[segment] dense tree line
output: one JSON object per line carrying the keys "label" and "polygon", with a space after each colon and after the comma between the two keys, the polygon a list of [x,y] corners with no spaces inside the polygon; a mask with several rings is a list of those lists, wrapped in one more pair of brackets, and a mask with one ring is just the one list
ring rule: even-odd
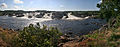
{"label": "dense tree line", "polygon": [[[0,11],[0,16],[7,15],[20,14],[25,13],[29,13],[42,12],[47,13],[56,12],[60,12],[58,11],[44,11],[40,10],[42,11],[38,10],[34,11],[29,11],[17,10],[18,11],[12,10],[6,10],[4,11]],[[63,14],[67,13],[66,14],[71,12],[72,14],[77,16],[84,15],[98,15],[99,13],[99,11],[62,11]]]}

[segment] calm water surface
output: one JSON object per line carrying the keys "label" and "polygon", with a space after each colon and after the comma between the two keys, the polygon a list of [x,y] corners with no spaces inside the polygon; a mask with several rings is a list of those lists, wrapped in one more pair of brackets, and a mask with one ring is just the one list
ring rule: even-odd
{"label": "calm water surface", "polygon": [[67,20],[53,20],[49,19],[37,18],[30,18],[32,19],[26,18],[19,18],[21,17],[17,18],[19,17],[14,17],[0,16],[0,26],[4,28],[15,29],[15,30],[19,29],[23,29],[23,27],[25,27],[29,25],[30,24],[34,24],[39,22],[42,26],[43,24],[48,26],[49,28],[50,26],[57,27],[61,32],[65,33],[70,32],[82,34],[88,32],[98,29],[102,26],[101,25],[105,24],[105,21],[100,19],[90,19],[78,20],[80,19],[76,20],[72,20],[74,19],[69,20],[65,19]]}

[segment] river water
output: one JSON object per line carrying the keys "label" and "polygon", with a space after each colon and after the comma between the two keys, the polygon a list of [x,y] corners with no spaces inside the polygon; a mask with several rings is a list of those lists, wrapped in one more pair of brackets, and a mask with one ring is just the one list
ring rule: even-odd
{"label": "river water", "polygon": [[16,29],[22,29],[30,24],[33,24],[40,23],[40,25],[47,25],[49,28],[50,26],[57,27],[61,32],[65,33],[72,32],[78,34],[84,34],[91,31],[98,29],[104,24],[105,24],[105,20],[97,19],[90,19],[92,18],[88,19],[71,19],[57,20],[48,19],[40,18],[30,18],[18,17],[14,17],[0,16],[0,27],[5,28],[18,30]]}

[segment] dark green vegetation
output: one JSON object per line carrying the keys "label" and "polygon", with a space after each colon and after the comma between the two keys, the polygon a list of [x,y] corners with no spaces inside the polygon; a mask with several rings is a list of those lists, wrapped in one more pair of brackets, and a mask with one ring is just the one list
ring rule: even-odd
{"label": "dark green vegetation", "polygon": [[8,15],[19,14],[26,13],[24,11],[20,10],[16,11],[12,10],[7,10],[3,11],[0,11],[0,16]]}
{"label": "dark green vegetation", "polygon": [[5,11],[0,11],[0,16],[8,15],[12,16],[10,15],[15,15],[19,14],[28,13],[41,12],[47,12],[45,11],[41,11],[43,10],[39,11],[38,10],[36,11],[29,11],[17,10],[3,10]]}
{"label": "dark green vegetation", "polygon": [[112,28],[115,27],[115,28],[120,26],[120,0],[103,0],[103,3],[99,4],[97,4],[97,7],[100,8],[100,14],[101,12],[100,16],[101,14],[101,18],[103,18],[107,20],[110,28],[111,26]]}
{"label": "dark green vegetation", "polygon": [[46,25],[45,27],[44,25],[42,29],[40,29],[40,25],[38,23],[38,26],[34,27],[33,27],[32,23],[31,25],[28,26],[30,27],[25,27],[22,32],[21,30],[18,34],[18,37],[16,41],[15,40],[16,47],[20,46],[23,47],[41,47],[39,46],[46,47],[57,47],[59,40],[57,40],[61,37],[59,36],[62,35],[58,30],[57,28],[50,27],[52,28],[48,29],[47,29]]}
{"label": "dark green vegetation", "polygon": [[99,15],[99,11],[73,11],[73,13],[72,11],[73,15]]}
{"label": "dark green vegetation", "polygon": [[[26,13],[30,13],[41,12],[47,13],[56,12],[60,12],[58,11],[48,11],[42,10],[30,11],[17,10],[16,11],[14,10],[6,10],[4,11],[0,11],[0,16],[9,15],[14,15]],[[92,15],[98,15],[99,13],[99,11],[59,11],[63,13],[63,14],[72,12],[72,14],[79,17],[81,15],[91,16]]]}
{"label": "dark green vegetation", "polygon": [[[105,26],[100,29],[93,32],[92,34],[85,35],[83,36],[89,38],[81,42],[87,43],[85,44],[89,47],[120,47],[120,0],[101,0],[104,1],[100,4],[97,4],[97,7],[100,8],[100,18],[106,19],[107,23],[108,22]],[[87,40],[90,39],[92,40]]]}
{"label": "dark green vegetation", "polygon": [[0,38],[2,38],[2,40],[4,40],[8,45],[5,46],[16,47],[57,47],[59,40],[59,39],[62,34],[62,33],[59,32],[57,28],[54,28],[52,27],[49,29],[45,26],[44,25],[42,29],[38,23],[37,26],[35,26],[31,24],[30,23],[29,27],[26,27],[21,31],[13,33],[15,32],[9,33],[8,34],[9,31],[6,32],[4,31],[0,33],[1,37]]}

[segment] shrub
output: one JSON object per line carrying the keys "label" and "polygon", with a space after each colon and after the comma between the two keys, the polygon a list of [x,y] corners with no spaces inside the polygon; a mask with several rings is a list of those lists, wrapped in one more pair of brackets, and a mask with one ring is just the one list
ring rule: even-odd
{"label": "shrub", "polygon": [[59,36],[62,35],[58,30],[57,28],[52,27],[48,29],[47,26],[43,26],[43,27],[42,29],[38,23],[37,26],[35,26],[32,24],[30,24],[29,27],[25,27],[22,31],[19,31],[18,35],[16,36],[19,36],[15,39],[14,44],[15,42],[15,47],[57,47],[59,40],[57,40],[61,37]]}

